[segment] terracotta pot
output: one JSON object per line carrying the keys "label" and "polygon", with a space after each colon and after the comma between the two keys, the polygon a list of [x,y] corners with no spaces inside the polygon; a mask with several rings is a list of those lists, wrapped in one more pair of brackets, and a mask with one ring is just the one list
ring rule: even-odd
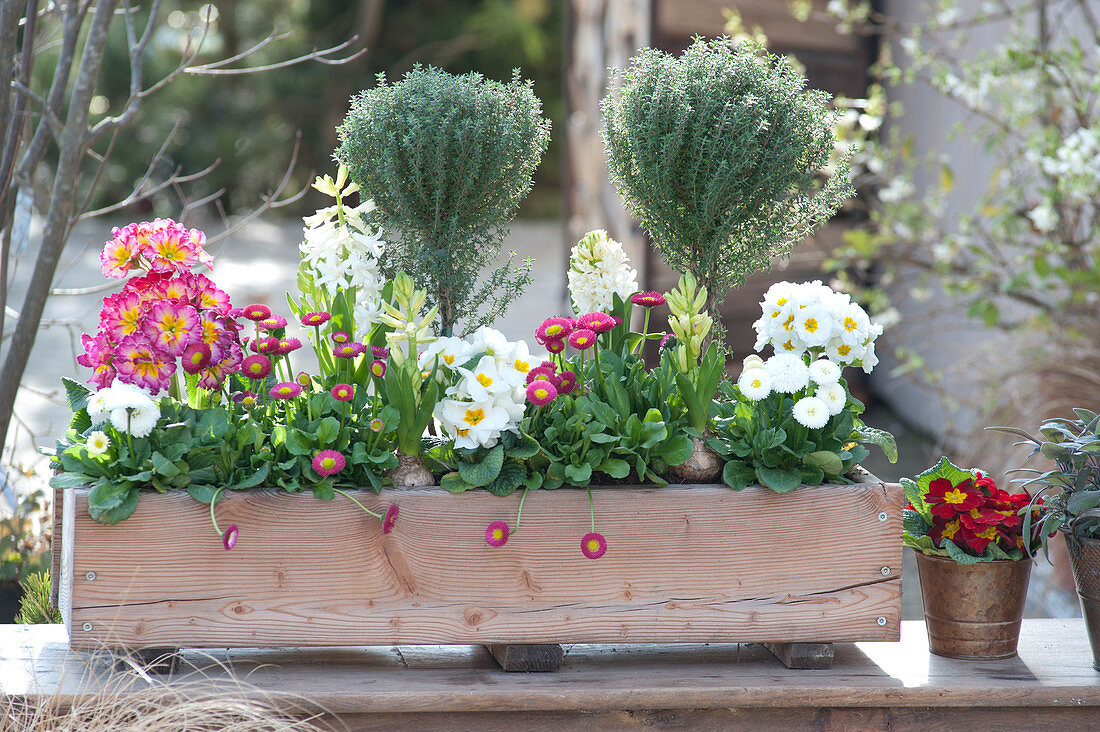
{"label": "terracotta pot", "polygon": [[954,658],[980,660],[1007,658],[1016,655],[1019,636],[1032,561],[1003,560],[965,565],[946,558],[925,555],[916,553],[930,651],[934,654]]}
{"label": "terracotta pot", "polygon": [[1077,537],[1068,531],[1063,531],[1069,553],[1076,586],[1093,655],[1093,667],[1100,671],[1100,541],[1094,539]]}

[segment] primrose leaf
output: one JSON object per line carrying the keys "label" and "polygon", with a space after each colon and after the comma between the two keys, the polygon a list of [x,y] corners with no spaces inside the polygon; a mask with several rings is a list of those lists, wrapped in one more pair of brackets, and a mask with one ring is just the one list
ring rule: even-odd
{"label": "primrose leaf", "polygon": [[62,382],[66,392],[66,398],[68,407],[71,411],[76,412],[86,409],[89,399],[93,392],[88,388],[72,379],[67,377],[62,377]]}
{"label": "primrose leaf", "polygon": [[458,472],[451,472],[442,476],[440,480],[440,487],[449,492],[454,493],[462,493],[475,487],[464,481]]}
{"label": "primrose leaf", "polygon": [[784,493],[795,489],[801,485],[802,474],[798,468],[772,468],[760,466],[755,469],[755,473],[760,483],[778,493]]}
{"label": "primrose leaf", "polygon": [[474,487],[483,487],[495,480],[500,473],[504,462],[504,450],[503,445],[498,444],[488,452],[480,462],[475,463],[459,462],[458,470],[462,480]]}

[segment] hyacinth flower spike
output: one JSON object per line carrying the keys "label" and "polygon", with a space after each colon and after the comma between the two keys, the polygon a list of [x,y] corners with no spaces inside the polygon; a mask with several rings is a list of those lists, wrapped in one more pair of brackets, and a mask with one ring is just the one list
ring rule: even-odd
{"label": "hyacinth flower spike", "polygon": [[583,555],[590,559],[598,559],[606,553],[607,547],[606,540],[601,533],[596,532],[595,527],[594,507],[590,485],[587,489],[590,512],[590,523],[591,531],[583,536],[581,540],[581,550]]}
{"label": "hyacinth flower spike", "polygon": [[525,487],[519,503],[515,525],[515,529],[510,530],[508,524],[503,521],[494,521],[489,524],[486,529],[485,536],[486,543],[492,547],[497,547],[504,546],[510,537],[519,531],[523,507],[529,488]]}

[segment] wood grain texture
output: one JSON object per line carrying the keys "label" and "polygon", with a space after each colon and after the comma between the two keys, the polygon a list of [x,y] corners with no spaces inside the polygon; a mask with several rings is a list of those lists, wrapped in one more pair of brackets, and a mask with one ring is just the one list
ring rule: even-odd
{"label": "wood grain texture", "polygon": [[832,643],[764,643],[764,647],[769,651],[789,669],[821,670],[830,668],[834,657],[834,648]]}
{"label": "wood grain texture", "polygon": [[738,493],[719,486],[605,489],[594,494],[598,528],[608,540],[608,553],[598,561],[583,558],[579,544],[589,525],[585,490],[540,491],[527,497],[522,528],[503,548],[488,547],[483,532],[490,521],[513,519],[519,496],[501,499],[480,491],[453,496],[435,488],[360,494],[364,504],[381,513],[392,500],[401,508],[396,527],[388,536],[350,501],[263,491],[230,495],[217,506],[219,524],[241,527],[236,549],[225,551],[204,507],[185,494],[146,494],[134,515],[119,526],[99,526],[87,516],[87,494],[76,490],[72,567],[72,607],[68,622],[73,648],[308,646],[437,643],[596,643],[774,641],[801,642],[896,640],[900,629],[901,487],[877,483],[803,488],[781,495],[756,487]]}
{"label": "wood grain texture", "polygon": [[[200,679],[229,686],[240,698],[287,698],[299,705],[305,699],[339,716],[373,714],[400,730],[405,714],[440,714],[583,711],[595,715],[626,710],[752,709],[758,712],[839,708],[887,710],[893,720],[919,719],[969,708],[979,710],[966,719],[975,723],[988,709],[1000,709],[1005,726],[974,724],[954,729],[1032,729],[1032,719],[1083,717],[1082,710],[1100,719],[1100,675],[1092,667],[1092,656],[1082,619],[1024,620],[1017,658],[985,662],[969,662],[930,655],[923,622],[904,621],[901,642],[837,644],[831,669],[811,672],[784,670],[762,646],[750,644],[567,645],[563,670],[554,674],[515,674],[503,672],[482,646],[409,646],[182,650],[184,671],[171,682],[190,683]],[[0,626],[0,699],[48,698],[49,703],[65,704],[84,700],[106,688],[127,694],[127,687],[109,673],[114,658],[107,654],[70,651],[64,626]],[[147,693],[149,683],[134,675],[132,692]],[[1008,713],[1028,722],[1012,723]],[[1084,725],[1062,729],[1094,729]],[[953,729],[933,725],[930,730]]]}
{"label": "wood grain texture", "polygon": [[560,670],[563,662],[564,655],[562,647],[557,644],[487,644],[485,647],[500,666],[502,670],[510,672],[552,672]]}

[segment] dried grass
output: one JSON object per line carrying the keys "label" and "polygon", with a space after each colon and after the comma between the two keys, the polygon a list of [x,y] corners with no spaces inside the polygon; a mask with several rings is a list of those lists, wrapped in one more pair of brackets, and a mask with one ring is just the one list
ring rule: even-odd
{"label": "dried grass", "polygon": [[[323,712],[314,704],[286,695],[268,693],[251,685],[227,665],[209,657],[202,657],[203,667],[163,677],[150,674],[137,663],[127,660],[116,665],[105,652],[102,657],[79,663],[85,668],[76,691],[29,694],[18,697],[0,697],[0,729],[15,732],[313,732],[332,729],[331,725],[319,726]],[[94,673],[95,668],[111,669],[105,673]],[[70,686],[58,683],[58,689]]]}

